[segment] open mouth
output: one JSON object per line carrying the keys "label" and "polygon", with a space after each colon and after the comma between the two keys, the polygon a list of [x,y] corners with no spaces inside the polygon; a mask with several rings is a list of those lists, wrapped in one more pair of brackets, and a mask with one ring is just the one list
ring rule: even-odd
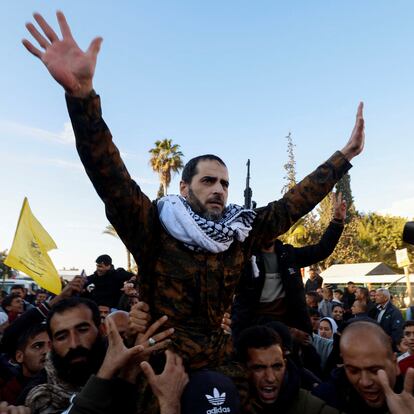
{"label": "open mouth", "polygon": [[274,386],[268,386],[260,388],[260,395],[262,400],[265,401],[271,401],[276,399],[277,398],[277,394],[278,388]]}
{"label": "open mouth", "polygon": [[372,392],[363,392],[362,395],[366,402],[367,401],[369,403],[376,403],[379,401],[380,397],[380,395],[378,391],[374,391]]}

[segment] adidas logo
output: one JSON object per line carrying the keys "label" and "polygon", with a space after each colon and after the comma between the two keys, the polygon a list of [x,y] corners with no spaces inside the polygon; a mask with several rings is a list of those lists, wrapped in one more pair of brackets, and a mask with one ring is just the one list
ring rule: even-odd
{"label": "adidas logo", "polygon": [[215,408],[206,411],[206,414],[217,414],[226,413],[230,413],[231,411],[229,407],[213,407]]}
{"label": "adidas logo", "polygon": [[217,406],[221,405],[225,402],[226,394],[224,391],[221,395],[217,388],[214,388],[213,391],[213,396],[207,394],[205,395],[209,403],[215,406]]}

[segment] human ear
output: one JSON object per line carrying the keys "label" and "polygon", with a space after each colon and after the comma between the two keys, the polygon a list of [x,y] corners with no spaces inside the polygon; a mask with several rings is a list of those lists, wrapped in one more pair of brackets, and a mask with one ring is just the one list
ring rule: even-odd
{"label": "human ear", "polygon": [[181,180],[180,183],[180,192],[181,196],[185,197],[186,198],[188,196],[189,184]]}

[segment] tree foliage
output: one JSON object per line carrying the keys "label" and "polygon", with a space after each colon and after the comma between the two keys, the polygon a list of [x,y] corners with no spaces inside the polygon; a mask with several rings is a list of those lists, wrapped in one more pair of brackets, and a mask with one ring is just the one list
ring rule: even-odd
{"label": "tree foliage", "polygon": [[284,164],[284,168],[286,172],[285,178],[286,182],[281,191],[283,195],[284,194],[294,187],[297,183],[296,178],[296,164],[294,152],[295,143],[294,145],[291,132],[290,131],[286,137],[287,141],[287,147],[288,161]]}
{"label": "tree foliage", "polygon": [[352,218],[356,213],[354,205],[354,199],[352,194],[351,185],[351,178],[349,173],[347,172],[338,182],[335,187],[337,193],[342,192],[342,199],[346,201],[347,207],[347,213],[346,217],[345,222],[348,223],[352,220]]}
{"label": "tree foliage", "polygon": [[7,250],[3,250],[5,251],[0,251],[0,278],[3,279],[13,278],[16,276],[17,272],[5,264],[4,261],[6,259],[7,255]]}
{"label": "tree foliage", "polygon": [[[374,213],[362,214],[356,210],[351,188],[351,177],[347,172],[335,187],[336,193],[341,192],[343,198],[347,203],[347,215],[343,233],[332,255],[319,264],[323,270],[333,264],[371,262],[383,262],[397,271],[395,250],[407,247],[410,256],[414,261],[414,247],[405,245],[402,240],[402,232],[406,219],[401,217],[385,216]],[[333,211],[333,193],[330,193],[319,203],[315,210],[299,220],[280,238],[284,242],[299,247],[318,243],[332,219]],[[294,151],[294,145],[291,133],[286,136],[288,159],[284,167],[286,173],[284,177],[286,182],[282,190],[283,195],[296,184],[296,163]]]}
{"label": "tree foliage", "polygon": [[[125,246],[127,257],[127,270],[130,271],[134,271],[134,273],[137,273],[137,266],[136,264],[132,264],[133,261],[132,256],[128,249]],[[119,239],[120,239],[114,227],[110,224],[109,225],[108,224],[103,232],[103,234],[107,234]]]}
{"label": "tree foliage", "polygon": [[[360,217],[358,229],[358,235],[363,249],[367,257],[372,261],[380,261],[386,263],[391,267],[396,268],[397,266],[395,254],[395,250],[405,247],[402,238],[403,229],[406,219],[401,217],[380,215],[376,213],[369,213]],[[413,248],[409,247],[409,251],[413,252]]]}
{"label": "tree foliage", "polygon": [[162,140],[157,140],[154,147],[148,151],[151,155],[150,162],[149,162],[154,172],[155,172],[159,175],[160,183],[163,187],[163,195],[167,195],[168,186],[170,185],[172,174],[180,171],[184,165],[182,160],[183,154],[180,150],[180,145],[176,144],[173,144],[171,139],[166,139]]}

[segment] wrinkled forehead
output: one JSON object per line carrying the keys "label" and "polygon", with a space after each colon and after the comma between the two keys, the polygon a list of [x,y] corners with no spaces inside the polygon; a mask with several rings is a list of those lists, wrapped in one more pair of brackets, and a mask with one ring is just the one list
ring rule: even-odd
{"label": "wrinkled forehead", "polygon": [[220,179],[224,179],[229,180],[229,177],[227,167],[215,160],[200,160],[197,164],[195,177],[201,177],[206,176],[217,177]]}
{"label": "wrinkled forehead", "polygon": [[93,316],[92,310],[87,306],[83,304],[79,304],[78,306],[65,309],[61,312],[55,312],[50,320],[50,328],[52,333],[62,330],[68,330],[72,329],[77,325],[81,323],[86,322],[94,325]]}

